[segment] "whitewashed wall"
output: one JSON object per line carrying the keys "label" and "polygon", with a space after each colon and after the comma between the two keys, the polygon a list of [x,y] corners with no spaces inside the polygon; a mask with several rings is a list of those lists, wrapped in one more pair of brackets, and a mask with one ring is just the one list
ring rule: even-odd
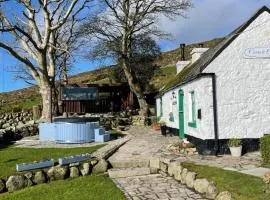
{"label": "whitewashed wall", "polygon": [[[184,121],[185,129],[185,133],[192,136],[203,139],[214,139],[213,111],[212,85],[212,81],[210,77],[203,77],[201,78],[181,86],[170,91],[164,94],[162,98],[163,104],[163,115],[161,118],[161,120],[166,122],[168,127],[176,128],[179,129],[179,119],[178,110],[179,106],[178,101],[178,92],[181,88],[184,93],[184,113],[185,123]],[[195,91],[195,98],[196,118],[197,128],[193,128],[188,126],[189,113],[188,110],[189,104],[188,95],[190,91]],[[160,99],[157,99],[156,104],[157,102],[157,116],[160,116]],[[201,120],[197,119],[197,109],[201,109],[202,118]],[[174,122],[169,121],[169,113],[173,111],[174,118]],[[172,93],[175,92],[176,99],[172,99]],[[177,104],[173,105],[173,103],[175,100]]]}
{"label": "whitewashed wall", "polygon": [[217,93],[218,115],[219,137],[220,139],[225,138],[237,137],[242,138],[258,138],[266,133],[270,133],[270,59],[250,59],[244,58],[245,49],[259,47],[270,47],[270,15],[266,12],[264,12],[254,21],[250,25],[246,30],[242,33],[216,58],[203,72],[214,72],[217,76]]}

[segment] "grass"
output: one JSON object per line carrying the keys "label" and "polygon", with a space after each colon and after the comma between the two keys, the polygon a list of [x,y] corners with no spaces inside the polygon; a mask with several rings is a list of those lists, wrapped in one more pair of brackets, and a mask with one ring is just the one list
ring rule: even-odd
{"label": "grass", "polygon": [[16,164],[24,163],[43,160],[44,159],[57,159],[64,156],[68,156],[86,153],[91,153],[105,145],[98,145],[98,146],[79,148],[64,148],[66,149],[58,148],[44,148],[40,149],[26,148],[21,148],[9,147],[0,149],[0,177],[6,179],[9,175],[17,173],[16,172],[16,167],[15,169]]}
{"label": "grass", "polygon": [[82,177],[75,179],[70,179],[62,181],[56,181],[49,184],[43,184],[21,190],[10,194],[6,193],[0,195],[0,200],[60,200],[58,199],[65,200],[108,200],[123,200],[125,199],[123,194],[108,177],[104,176],[85,176],[87,177]]}
{"label": "grass", "polygon": [[27,99],[19,100],[15,102],[12,102],[0,107],[0,114],[9,113],[13,112],[14,111],[21,111],[22,109],[26,110],[30,110],[32,109],[34,105],[38,105],[41,104],[41,97],[37,96],[38,97],[32,97]]}
{"label": "grass", "polygon": [[270,199],[270,194],[265,193],[263,192],[264,186],[262,179],[257,177],[244,174],[236,172],[224,170],[219,168],[199,165],[197,165],[190,163],[183,163],[182,166],[188,169],[197,173],[199,178],[206,178],[209,180],[214,181],[217,185],[219,191],[227,191],[231,192],[234,198],[238,200],[263,200]]}

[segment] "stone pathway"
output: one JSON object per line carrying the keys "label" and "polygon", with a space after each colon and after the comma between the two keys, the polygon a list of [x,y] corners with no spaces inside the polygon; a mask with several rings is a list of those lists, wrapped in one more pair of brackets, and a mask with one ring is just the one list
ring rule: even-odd
{"label": "stone pathway", "polygon": [[119,188],[123,191],[125,195],[128,200],[154,200],[158,199],[167,200],[201,200],[205,199],[198,194],[189,189],[184,185],[170,177],[165,177],[159,174],[155,174],[153,175],[141,176],[122,178],[114,179],[114,181]]}

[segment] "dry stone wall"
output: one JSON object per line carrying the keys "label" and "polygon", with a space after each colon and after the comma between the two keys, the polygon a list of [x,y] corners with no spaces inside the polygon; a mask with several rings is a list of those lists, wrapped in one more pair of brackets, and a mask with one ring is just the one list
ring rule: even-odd
{"label": "dry stone wall", "polygon": [[37,124],[33,120],[33,116],[31,112],[23,111],[22,112],[12,113],[8,113],[1,115],[0,116],[0,142],[3,143],[11,141],[20,139],[24,137],[30,136],[38,134],[38,129]]}

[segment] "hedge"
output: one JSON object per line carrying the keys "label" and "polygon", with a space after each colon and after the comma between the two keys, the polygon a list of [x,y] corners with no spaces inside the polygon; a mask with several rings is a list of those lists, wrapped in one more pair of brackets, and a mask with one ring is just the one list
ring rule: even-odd
{"label": "hedge", "polygon": [[260,140],[260,149],[262,158],[262,162],[264,163],[261,163],[265,166],[270,166],[270,135],[267,135],[263,136]]}

